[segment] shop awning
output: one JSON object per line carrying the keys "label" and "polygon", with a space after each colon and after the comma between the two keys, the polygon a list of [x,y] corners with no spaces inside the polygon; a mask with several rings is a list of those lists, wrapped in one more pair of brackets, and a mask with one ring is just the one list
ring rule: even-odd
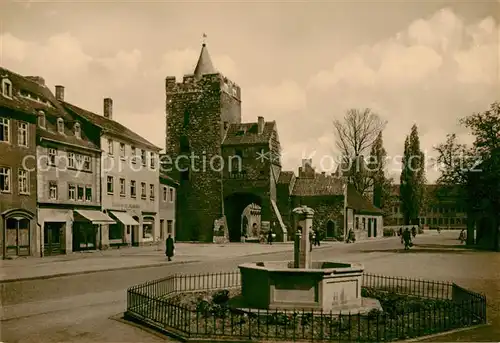
{"label": "shop awning", "polygon": [[116,224],[116,222],[111,218],[105,214],[99,211],[93,210],[75,210],[78,214],[94,224]]}
{"label": "shop awning", "polygon": [[123,225],[140,225],[134,218],[127,213],[125,212],[111,211],[111,214],[117,218]]}
{"label": "shop awning", "polygon": [[53,209],[55,210],[50,210],[47,214],[43,216],[43,222],[39,223],[42,224],[46,222],[66,222],[67,220],[68,215],[68,211],[58,210]]}

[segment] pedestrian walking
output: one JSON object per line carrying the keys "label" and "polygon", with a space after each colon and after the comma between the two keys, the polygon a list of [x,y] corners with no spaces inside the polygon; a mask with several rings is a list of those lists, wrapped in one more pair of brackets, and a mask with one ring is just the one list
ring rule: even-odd
{"label": "pedestrian walking", "polygon": [[271,229],[268,232],[268,244],[271,245],[272,245],[273,237],[273,233]]}
{"label": "pedestrian walking", "polygon": [[411,234],[408,228],[406,228],[402,235],[402,236],[404,243],[404,249],[407,250],[412,246],[411,238]]}
{"label": "pedestrian walking", "polygon": [[315,229],[314,232],[314,245],[316,246],[320,246],[320,234],[319,230]]}
{"label": "pedestrian walking", "polygon": [[170,234],[169,234],[167,239],[166,240],[166,248],[165,253],[168,259],[168,261],[171,261],[173,256],[174,256],[174,249],[175,249],[174,245],[174,241]]}

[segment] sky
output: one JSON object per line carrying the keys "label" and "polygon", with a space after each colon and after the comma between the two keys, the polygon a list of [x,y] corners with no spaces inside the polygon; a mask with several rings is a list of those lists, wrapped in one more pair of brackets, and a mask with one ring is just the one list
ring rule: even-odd
{"label": "sky", "polygon": [[[111,97],[114,103],[113,118],[132,129],[160,147],[165,147],[165,77],[192,73],[200,51],[203,33],[207,34],[206,43],[216,69],[242,87],[242,118],[244,122],[256,122],[259,115],[267,121],[276,120],[282,148],[283,169],[296,171],[303,158],[311,158],[318,171],[334,172],[338,158],[332,121],[343,117],[349,108],[371,109],[388,122],[384,132],[384,145],[389,154],[388,173],[398,180],[404,141],[414,123],[419,127],[421,146],[430,161],[437,156],[432,147],[444,141],[447,133],[455,132],[464,143],[472,143],[472,136],[457,122],[461,117],[488,109],[491,103],[500,99],[500,1],[333,1],[329,2],[237,1],[154,1],[84,1],[33,1],[3,2],[0,6],[0,65],[21,74],[42,76],[52,90],[59,84],[65,86],[65,100],[102,115],[103,98]],[[427,177],[431,183],[439,176],[438,168],[429,163]]]}

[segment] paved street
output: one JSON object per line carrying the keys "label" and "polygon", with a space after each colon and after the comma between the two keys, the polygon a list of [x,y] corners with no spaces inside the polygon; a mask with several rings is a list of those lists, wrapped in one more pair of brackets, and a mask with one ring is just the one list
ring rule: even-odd
{"label": "paved street", "polygon": [[[163,277],[175,272],[190,273],[229,271],[236,269],[237,265],[246,261],[292,259],[292,246],[288,245],[287,251],[258,256],[234,256],[227,257],[213,256],[207,260],[185,264],[162,265],[144,268],[109,271],[45,279],[3,283],[1,288],[3,304],[1,342],[89,342],[158,342],[166,340],[153,334],[108,318],[125,310],[126,287],[152,279]],[[440,235],[430,234],[417,236],[414,249],[404,253],[397,237],[368,243],[336,244],[313,252],[313,258],[322,260],[329,259],[364,263],[367,272],[391,275],[453,281],[477,291],[486,292],[489,302],[488,315],[494,325],[484,328],[436,338],[432,341],[470,341],[493,340],[500,337],[500,293],[499,272],[500,254],[491,252],[474,252],[463,249],[450,249],[456,243],[457,232],[444,232]],[[241,250],[232,247],[227,250]]]}

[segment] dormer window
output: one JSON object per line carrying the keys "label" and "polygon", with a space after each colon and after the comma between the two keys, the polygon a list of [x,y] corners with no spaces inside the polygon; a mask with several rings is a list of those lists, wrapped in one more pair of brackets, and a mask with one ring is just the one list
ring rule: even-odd
{"label": "dormer window", "polygon": [[6,78],[5,77],[2,81],[1,88],[3,97],[12,98],[12,84],[10,80]]}
{"label": "dormer window", "polygon": [[58,133],[63,134],[64,134],[64,122],[62,118],[58,118],[57,121],[57,127]]}
{"label": "dormer window", "polygon": [[75,137],[79,139],[81,139],[81,128],[79,123],[75,123],[74,128]]}
{"label": "dormer window", "polygon": [[45,113],[43,111],[39,111],[38,114],[38,126],[41,128],[45,129],[46,127],[46,120]]}

